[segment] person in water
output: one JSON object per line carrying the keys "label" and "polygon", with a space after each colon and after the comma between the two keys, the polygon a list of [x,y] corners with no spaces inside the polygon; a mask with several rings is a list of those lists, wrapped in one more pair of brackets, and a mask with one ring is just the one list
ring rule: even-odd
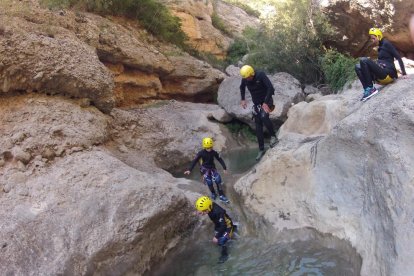
{"label": "person in water", "polygon": [[403,75],[406,75],[405,67],[400,55],[391,42],[384,38],[380,29],[376,28],[370,28],[369,33],[370,37],[374,45],[378,46],[378,60],[376,62],[366,57],[360,58],[359,62],[355,67],[355,71],[363,86],[363,95],[361,100],[366,100],[379,92],[374,86],[373,82],[376,81],[383,85],[389,84],[399,77],[398,76],[394,63],[394,59],[397,59]]}
{"label": "person in water", "polygon": [[255,122],[255,131],[259,147],[259,151],[256,160],[259,161],[263,156],[265,152],[264,143],[264,138],[263,125],[265,125],[271,136],[270,141],[270,148],[274,147],[278,142],[273,125],[270,119],[269,114],[274,108],[272,95],[274,95],[274,88],[271,82],[264,72],[260,71],[255,71],[253,67],[249,65],[244,65],[240,70],[240,74],[242,78],[240,86],[241,100],[241,105],[244,110],[247,106],[245,98],[245,91],[247,87],[251,95],[253,103],[252,112]]}
{"label": "person in water", "polygon": [[220,264],[228,259],[228,252],[226,244],[232,237],[236,227],[233,223],[230,217],[223,208],[214,202],[207,196],[200,196],[195,203],[195,207],[199,214],[204,215],[208,215],[211,220],[214,224],[214,235],[212,241],[216,244],[221,247],[221,255],[219,259]]}
{"label": "person in water", "polygon": [[227,171],[226,164],[218,152],[213,149],[214,142],[212,138],[207,137],[202,139],[202,144],[203,150],[199,151],[191,163],[190,167],[183,173],[187,175],[190,174],[192,170],[195,166],[197,162],[200,162],[200,171],[203,176],[203,180],[210,190],[212,199],[215,200],[217,196],[217,194],[214,188],[213,182],[216,183],[218,195],[220,200],[226,203],[230,203],[228,199],[225,195],[222,186],[222,179],[215,166],[214,159],[217,159],[223,167],[225,174]]}

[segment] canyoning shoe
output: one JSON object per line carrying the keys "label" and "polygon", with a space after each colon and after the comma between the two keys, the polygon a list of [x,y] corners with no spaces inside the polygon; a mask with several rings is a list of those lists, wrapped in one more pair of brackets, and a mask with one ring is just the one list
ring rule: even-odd
{"label": "canyoning shoe", "polygon": [[265,152],[264,150],[260,150],[258,153],[258,155],[256,157],[256,161],[258,161],[264,156]]}
{"label": "canyoning shoe", "polygon": [[211,193],[211,196],[212,200],[215,200],[217,196],[216,193]]}
{"label": "canyoning shoe", "polygon": [[271,136],[270,141],[269,147],[270,146],[272,149],[278,142],[278,140],[276,136]]}
{"label": "canyoning shoe", "polygon": [[221,197],[219,197],[221,201],[226,202],[224,203],[229,203],[230,202],[226,196],[222,195],[219,196]]}
{"label": "canyoning shoe", "polygon": [[371,88],[369,87],[368,87],[364,89],[363,94],[360,100],[363,101],[365,101],[363,100],[369,96],[369,92]]}
{"label": "canyoning shoe", "polygon": [[368,87],[366,88],[365,88],[363,96],[361,99],[361,101],[365,101],[372,97],[373,96],[378,93],[378,90],[374,87]]}

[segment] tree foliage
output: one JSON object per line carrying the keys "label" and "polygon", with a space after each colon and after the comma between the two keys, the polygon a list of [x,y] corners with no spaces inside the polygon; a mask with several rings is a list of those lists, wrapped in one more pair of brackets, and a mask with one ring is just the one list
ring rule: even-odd
{"label": "tree foliage", "polygon": [[[325,36],[329,34],[330,28],[325,17],[312,0],[287,0],[285,1],[272,1],[270,2],[275,11],[264,18],[265,25],[258,29],[247,29],[244,33],[244,39],[248,49],[248,58],[246,62],[254,66],[270,72],[282,71],[290,73],[297,78],[303,83],[314,83],[319,82],[322,78],[322,73],[320,65],[320,57],[324,54],[324,49],[322,43]],[[228,53],[232,56],[232,51]]]}
{"label": "tree foliage", "polygon": [[334,92],[337,92],[343,88],[346,83],[356,78],[356,74],[354,69],[357,59],[351,57],[340,53],[334,50],[328,50],[322,59],[322,67],[324,74],[326,82]]}

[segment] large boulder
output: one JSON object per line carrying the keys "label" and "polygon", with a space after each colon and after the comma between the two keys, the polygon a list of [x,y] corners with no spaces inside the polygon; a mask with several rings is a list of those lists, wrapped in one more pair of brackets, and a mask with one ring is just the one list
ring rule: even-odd
{"label": "large boulder", "polygon": [[109,117],[83,100],[71,100],[58,96],[50,96],[34,93],[4,98],[0,102],[0,131],[5,134],[0,137],[0,215],[0,235],[2,255],[0,265],[6,274],[29,275],[45,275],[68,274],[73,275],[98,274],[124,275],[129,273],[142,275],[165,256],[195,225],[197,218],[193,210],[193,201],[206,188],[183,178],[177,179],[163,169],[171,170],[190,161],[201,147],[200,142],[204,136],[214,137],[216,150],[220,150],[229,146],[223,129],[210,118],[227,121],[225,111],[216,105],[184,103],[173,101],[162,102],[137,109],[124,110],[113,108]]}
{"label": "large boulder", "polygon": [[73,35],[63,36],[49,34],[44,31],[42,26],[17,17],[11,17],[6,15],[0,17],[0,29],[4,30],[0,33],[0,54],[2,58],[0,65],[0,93],[7,93],[17,91],[40,91],[52,94],[59,94],[79,98],[90,98],[96,106],[105,112],[109,112],[116,102],[112,92],[114,85],[111,73],[99,60],[94,49],[84,43]]}
{"label": "large boulder", "polygon": [[113,107],[130,107],[160,99],[184,99],[200,102],[212,102],[219,83],[225,75],[210,65],[191,56],[175,46],[163,43],[147,33],[136,21],[113,17],[106,18],[93,14],[64,10],[57,12],[42,8],[37,4],[37,0],[11,0],[11,4],[0,2],[0,52],[4,57],[0,65],[0,93],[25,92],[35,91],[66,96],[74,98],[89,98],[95,106],[108,114]]}
{"label": "large boulder", "polygon": [[[235,188],[243,197],[245,204],[277,230],[312,227],[323,233],[329,233],[351,242],[363,259],[361,275],[410,275],[412,271],[411,258],[413,254],[414,240],[411,236],[412,218],[414,214],[412,184],[414,173],[414,159],[411,153],[414,142],[414,115],[411,107],[414,103],[414,97],[409,93],[403,93],[399,91],[411,91],[414,84],[414,78],[400,80],[383,88],[380,93],[364,103],[359,101],[361,90],[359,86],[355,86],[341,95],[326,96],[312,102],[291,110],[287,121],[281,132],[280,142],[277,147],[269,150],[257,167],[236,183]],[[326,114],[335,114],[332,119]]]}
{"label": "large boulder", "polygon": [[[65,100],[59,97],[34,94],[3,98],[0,102],[1,131],[4,135],[0,135],[0,157],[14,163],[21,161],[27,163],[34,159],[38,162],[47,162],[57,157],[65,156],[74,152],[90,148],[94,145],[101,144],[109,139],[109,119],[95,108],[86,106],[82,108],[77,100]],[[21,158],[26,155],[28,158]]]}
{"label": "large boulder", "polygon": [[130,271],[141,275],[162,257],[167,250],[176,244],[181,235],[187,231],[196,220],[192,205],[183,193],[176,188],[177,180],[162,171],[145,172],[134,169],[104,151],[93,150],[73,154],[54,163],[50,166],[34,173],[26,172],[27,180],[15,183],[8,193],[1,192],[1,211],[0,236],[2,243],[2,256],[0,263],[4,274],[23,275],[49,275],[66,274],[70,275],[99,274],[123,275]]}

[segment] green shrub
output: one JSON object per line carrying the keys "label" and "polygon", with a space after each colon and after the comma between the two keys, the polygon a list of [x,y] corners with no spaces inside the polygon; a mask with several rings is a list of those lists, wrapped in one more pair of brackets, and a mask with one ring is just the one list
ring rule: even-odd
{"label": "green shrub", "polygon": [[269,72],[279,72],[281,71],[289,73],[303,83],[317,83],[322,80],[323,75],[320,65],[320,56],[324,55],[323,41],[324,37],[328,35],[331,30],[327,20],[317,6],[310,0],[284,0],[286,1],[273,2],[277,14],[268,17],[264,20],[265,26],[256,29],[246,28],[243,34],[245,39],[248,51],[248,58],[246,62],[251,65]]}
{"label": "green shrub", "polygon": [[51,8],[73,8],[105,15],[125,16],[129,18],[136,19],[151,33],[162,40],[184,47],[188,38],[185,33],[181,30],[181,23],[179,18],[172,15],[168,9],[163,5],[155,0],[41,0],[42,4],[46,5]]}
{"label": "green shrub", "polygon": [[213,12],[212,17],[211,15],[212,24],[215,28],[219,30],[224,34],[231,37],[232,35],[232,34],[227,28],[225,23],[219,16],[216,12]]}
{"label": "green shrub", "polygon": [[228,64],[233,64],[240,60],[242,57],[248,53],[247,41],[245,39],[241,38],[236,38],[232,44],[229,47],[227,51],[227,56],[226,60]]}
{"label": "green shrub", "polygon": [[252,129],[247,125],[239,121],[235,120],[225,125],[233,135],[241,136],[251,141],[256,141],[256,136],[254,130]]}
{"label": "green shrub", "polygon": [[342,89],[347,82],[356,79],[356,74],[354,69],[356,62],[357,64],[357,59],[351,57],[340,53],[334,50],[328,50],[322,59],[322,68],[326,82],[330,87],[333,91],[337,92]]}

